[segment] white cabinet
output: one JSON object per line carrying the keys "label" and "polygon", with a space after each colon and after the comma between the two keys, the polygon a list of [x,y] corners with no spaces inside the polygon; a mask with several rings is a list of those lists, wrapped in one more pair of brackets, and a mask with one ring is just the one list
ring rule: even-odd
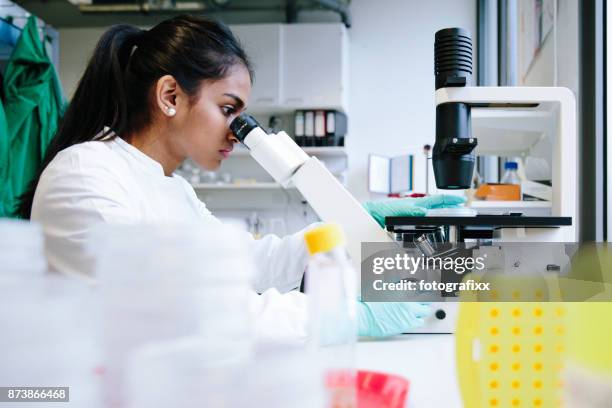
{"label": "white cabinet", "polygon": [[[254,67],[255,73],[254,84],[248,104],[248,112],[266,118],[273,115],[292,117],[292,112],[297,109],[333,109],[346,112],[348,85],[348,42],[346,29],[341,23],[306,24],[262,24],[234,25],[230,27],[242,44]],[[305,213],[314,214],[296,189],[282,189],[248,153],[246,149],[236,148],[228,160],[224,161],[217,173],[217,179],[226,174],[231,176],[232,183],[196,183],[194,186],[199,197],[215,212],[223,212],[235,217],[241,211],[246,218],[254,211],[274,212],[282,217],[303,220]],[[338,179],[345,184],[348,165],[348,159],[345,149],[341,147],[314,147],[305,149],[307,154],[317,156]]]}
{"label": "white cabinet", "polygon": [[348,95],[348,38],[346,28],[341,23],[305,23],[303,24],[269,24],[235,25],[231,28],[243,45],[254,66],[255,72],[255,80],[249,104],[249,110],[254,113],[285,112],[303,108],[334,109],[346,111]]}
{"label": "white cabinet", "polygon": [[282,103],[288,107],[297,108],[334,108],[341,109],[346,106],[348,49],[346,28],[341,24],[292,24],[283,26],[283,96]]}
{"label": "white cabinet", "polygon": [[264,110],[267,108],[279,106],[281,99],[281,80],[282,24],[254,24],[252,25],[236,25],[231,27],[232,32],[238,37],[253,65],[255,76],[251,96],[249,102],[249,107],[254,107],[260,110]]}

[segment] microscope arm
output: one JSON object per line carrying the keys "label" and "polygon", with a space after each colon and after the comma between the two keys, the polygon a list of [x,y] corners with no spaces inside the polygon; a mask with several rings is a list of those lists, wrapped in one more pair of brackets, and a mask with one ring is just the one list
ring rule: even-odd
{"label": "microscope arm", "polygon": [[[241,136],[242,143],[249,148],[251,156],[283,187],[295,186],[311,206],[322,221],[338,223],[343,229],[347,237],[346,247],[356,271],[359,276],[361,257],[361,242],[394,242],[392,238],[373,218],[325,166],[315,157],[310,157],[284,132],[270,135],[254,124],[245,124],[246,130],[238,129],[235,133]],[[242,133],[247,134],[242,137]]]}
{"label": "microscope arm", "polygon": [[[578,218],[578,176],[579,172],[578,159],[578,142],[576,122],[576,110],[575,97],[569,89],[560,87],[477,87],[467,86],[437,89],[435,94],[436,106],[455,103],[465,104],[478,109],[503,108],[509,115],[517,109],[528,110],[546,115],[552,124],[554,141],[553,148],[552,179],[552,216],[559,216],[570,217],[575,221],[571,225],[557,230],[547,230],[541,239],[534,234],[539,230],[532,229],[528,232],[533,234],[530,239],[539,241],[543,239],[549,241],[578,242],[579,232],[575,222]],[[520,123],[520,116],[513,120]],[[490,129],[488,134],[495,134]]]}
{"label": "microscope arm", "polygon": [[374,219],[325,166],[315,157],[311,157],[292,175],[292,182],[323,221],[328,222],[335,222],[341,225],[347,237],[346,247],[356,271],[360,272],[361,252],[361,242],[394,242],[392,238]]}

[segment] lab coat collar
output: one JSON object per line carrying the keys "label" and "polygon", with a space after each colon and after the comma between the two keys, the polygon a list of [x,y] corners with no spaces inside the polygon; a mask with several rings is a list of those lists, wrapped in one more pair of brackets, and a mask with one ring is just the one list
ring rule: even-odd
{"label": "lab coat collar", "polygon": [[131,156],[145,168],[149,172],[162,177],[166,177],[164,171],[163,166],[158,162],[118,136],[117,136],[112,139],[111,143],[112,141],[115,145],[123,150]]}

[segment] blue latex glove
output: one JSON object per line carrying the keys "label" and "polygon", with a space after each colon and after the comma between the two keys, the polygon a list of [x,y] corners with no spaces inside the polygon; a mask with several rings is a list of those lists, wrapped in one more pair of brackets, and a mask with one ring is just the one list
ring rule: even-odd
{"label": "blue latex glove", "polygon": [[426,317],[430,315],[432,311],[428,303],[408,302],[363,302],[359,301],[357,304],[357,315],[358,333],[360,336],[377,337],[386,337],[400,334],[423,325]]}
{"label": "blue latex glove", "polygon": [[425,216],[428,209],[441,208],[455,208],[466,201],[465,197],[452,195],[434,195],[430,196],[417,198],[400,198],[366,202],[362,205],[383,228],[384,226],[385,217],[390,216]]}

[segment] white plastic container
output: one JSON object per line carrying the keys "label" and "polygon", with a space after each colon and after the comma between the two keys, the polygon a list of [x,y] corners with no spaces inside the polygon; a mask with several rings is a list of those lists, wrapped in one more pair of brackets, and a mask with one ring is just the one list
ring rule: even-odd
{"label": "white plastic container", "polygon": [[[100,407],[95,368],[99,360],[92,336],[91,316],[88,312],[88,301],[90,288],[83,283],[60,275],[50,274],[40,277],[33,277],[28,281],[5,283],[0,286],[0,296],[2,300],[0,311],[0,324],[2,328],[0,339],[0,384],[7,386],[56,387],[70,387],[70,407]],[[32,403],[31,407],[39,407],[41,403]],[[19,404],[27,408],[29,403]]]}
{"label": "white plastic container", "polygon": [[228,339],[224,342],[216,342],[197,336],[146,344],[130,355],[127,366],[127,407],[132,408],[156,408],[177,407],[188,408],[211,407],[241,407],[249,405],[248,400],[244,399],[245,394],[245,370],[249,367],[252,358],[250,344],[242,339]]}
{"label": "white plastic container", "polygon": [[[97,304],[98,337],[104,358],[103,390],[106,404],[116,407],[126,406],[128,395],[135,396],[132,405],[141,406],[142,394],[148,392],[165,402],[169,391],[163,388],[150,389],[137,388],[147,382],[140,382],[132,377],[132,388],[126,389],[126,366],[132,355],[146,345],[167,344],[181,338],[197,336],[202,342],[202,347],[212,347],[232,343],[236,349],[249,349],[251,342],[250,319],[248,312],[248,294],[253,264],[244,233],[230,227],[199,224],[191,226],[164,227],[158,226],[105,226],[94,233],[90,248],[96,262],[95,275],[98,283]],[[146,363],[135,363],[134,373],[146,373]],[[203,387],[207,378],[199,378]]]}
{"label": "white plastic container", "polygon": [[289,407],[296,408],[329,407],[325,402],[326,397],[319,360],[313,357],[305,345],[269,342],[257,344],[253,362],[243,377],[249,379],[242,382],[237,388],[244,391],[248,399],[242,406],[274,408],[282,408]]}
{"label": "white plastic container", "polygon": [[20,220],[4,219],[0,219],[0,283],[6,279],[12,280],[17,279],[21,280],[28,279],[34,276],[41,276],[47,271],[47,264],[44,255],[44,242],[42,230],[38,224]]}
{"label": "white plastic container", "polygon": [[[47,271],[47,264],[44,254],[44,240],[42,230],[38,224],[19,220],[0,219],[0,324],[0,383],[4,386],[69,387],[70,404],[57,403],[58,407],[63,406],[96,408],[100,400],[94,370],[99,359],[94,346],[90,303],[91,287],[80,281]],[[40,407],[40,403],[21,402],[22,407]]]}

